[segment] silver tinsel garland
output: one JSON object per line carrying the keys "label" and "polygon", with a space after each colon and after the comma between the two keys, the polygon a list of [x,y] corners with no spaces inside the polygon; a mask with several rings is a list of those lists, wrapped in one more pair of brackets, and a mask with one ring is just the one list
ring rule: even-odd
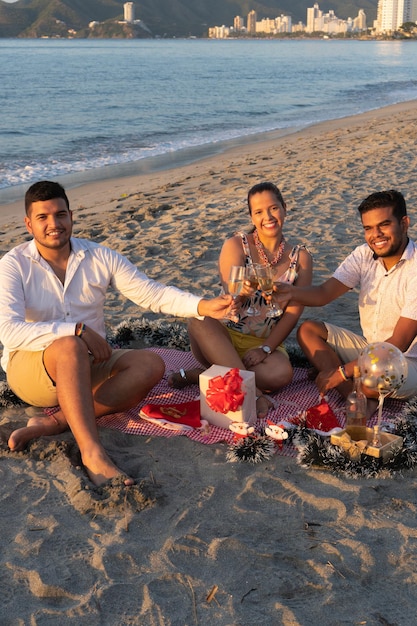
{"label": "silver tinsel garland", "polygon": [[153,347],[162,347],[186,351],[190,350],[188,334],[185,323],[177,321],[171,322],[164,320],[150,320],[142,318],[129,318],[108,331],[108,338],[109,342],[120,347],[124,347],[133,341],[138,340],[142,341],[146,346]]}
{"label": "silver tinsel garland", "polygon": [[275,442],[268,437],[264,436],[259,436],[253,437],[249,436],[241,439],[231,444],[226,454],[227,462],[248,462],[254,464],[263,462],[271,458],[275,451]]}
{"label": "silver tinsel garland", "polygon": [[329,439],[321,437],[315,433],[306,429],[300,429],[294,433],[294,441],[299,451],[297,459],[301,465],[329,469],[338,474],[343,474],[351,477],[384,478],[394,474],[399,474],[406,470],[410,470],[417,466],[417,397],[406,402],[400,415],[393,420],[391,433],[403,437],[403,445],[384,465],[381,460],[363,453],[359,461],[353,461],[338,447],[331,444]]}

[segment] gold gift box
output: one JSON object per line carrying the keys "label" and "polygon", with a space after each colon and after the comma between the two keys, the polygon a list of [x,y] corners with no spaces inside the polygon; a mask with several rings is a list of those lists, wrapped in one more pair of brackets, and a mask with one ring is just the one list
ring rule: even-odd
{"label": "gold gift box", "polygon": [[[362,427],[356,427],[354,433],[352,430],[348,433],[353,441],[368,441],[368,445],[363,449],[362,453],[377,458],[381,458],[383,463],[385,463],[393,456],[394,452],[400,450],[403,444],[403,439],[402,437],[385,432],[379,432],[379,438],[381,443],[381,447],[375,447],[371,445],[374,437],[374,433],[372,428]],[[332,444],[346,449],[345,446],[341,444],[341,439],[346,432],[348,431],[344,430],[330,436],[330,441]]]}

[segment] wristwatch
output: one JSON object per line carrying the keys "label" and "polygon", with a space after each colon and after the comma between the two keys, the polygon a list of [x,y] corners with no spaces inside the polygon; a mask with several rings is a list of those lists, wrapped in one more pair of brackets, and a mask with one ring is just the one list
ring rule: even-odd
{"label": "wristwatch", "polygon": [[271,348],[267,345],[263,345],[259,347],[265,352],[265,353],[269,355],[269,354],[273,353],[272,352]]}

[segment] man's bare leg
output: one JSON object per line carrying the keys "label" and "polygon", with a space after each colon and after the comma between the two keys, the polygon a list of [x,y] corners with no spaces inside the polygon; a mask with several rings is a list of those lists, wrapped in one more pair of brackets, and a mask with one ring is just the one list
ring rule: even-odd
{"label": "man's bare leg", "polygon": [[[325,325],[321,322],[307,320],[301,324],[297,332],[297,340],[305,355],[311,364],[317,371],[317,373],[337,369],[342,363],[335,351],[327,344],[328,333]],[[352,389],[352,385],[350,381],[344,381],[336,388],[345,399]]]}
{"label": "man's bare leg", "polygon": [[43,436],[56,435],[68,430],[68,425],[61,411],[59,411],[51,415],[40,416],[40,415],[29,418],[26,426],[12,432],[7,443],[11,451],[21,451],[25,449],[29,441]]}
{"label": "man's bare leg", "polygon": [[[95,418],[106,414],[125,410],[139,402],[160,379],[165,371],[162,359],[153,353],[145,351],[133,351],[122,356],[116,363],[110,378],[92,393],[90,379],[90,364],[86,345],[76,337],[66,337],[56,341],[44,351],[44,364],[52,379],[56,382],[58,399],[61,411],[53,415],[58,423],[48,417],[44,418],[30,418],[38,422],[28,422],[28,426],[11,434],[9,446],[14,450],[23,449],[29,440],[35,436],[58,434],[69,427],[74,435],[80,450],[82,461],[91,480],[98,485],[122,473],[110,459],[100,442]],[[134,480],[129,478],[125,480],[126,485],[133,484]]]}
{"label": "man's bare leg", "polygon": [[130,350],[122,355],[115,363],[110,377],[93,390],[94,411],[97,418],[113,413],[122,412],[138,404],[161,379],[164,374],[165,366],[163,360],[156,354],[147,350]]}
{"label": "man's bare leg", "polygon": [[[297,339],[306,357],[318,373],[328,370],[335,369],[341,365],[341,361],[335,352],[327,343],[327,330],[324,323],[307,320],[300,325],[297,334]],[[378,402],[373,391],[363,388],[364,392],[367,397],[367,418],[371,417],[378,406]],[[345,399],[352,389],[352,385],[350,381],[346,381],[337,386],[337,389]]]}

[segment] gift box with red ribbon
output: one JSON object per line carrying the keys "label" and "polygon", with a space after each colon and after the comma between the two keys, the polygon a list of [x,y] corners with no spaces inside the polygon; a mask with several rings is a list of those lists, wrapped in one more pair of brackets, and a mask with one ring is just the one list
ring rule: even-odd
{"label": "gift box with red ribbon", "polygon": [[210,423],[227,429],[232,422],[246,422],[253,425],[256,421],[256,393],[255,376],[253,372],[213,365],[199,376],[200,394],[200,409],[201,417],[205,419]]}

